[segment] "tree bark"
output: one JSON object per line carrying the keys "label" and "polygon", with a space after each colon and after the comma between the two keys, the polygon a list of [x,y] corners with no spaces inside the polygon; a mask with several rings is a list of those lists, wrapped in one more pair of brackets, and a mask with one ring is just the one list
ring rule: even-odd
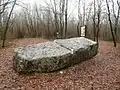
{"label": "tree bark", "polygon": [[108,12],[108,16],[110,28],[111,32],[114,45],[115,48],[116,46],[116,42],[114,33],[112,23],[110,15],[111,15],[110,12],[110,8],[108,2],[108,0],[106,0],[107,8]]}
{"label": "tree bark", "polygon": [[67,22],[68,10],[68,0],[66,0],[66,4],[65,15],[65,38],[67,35]]}
{"label": "tree bark", "polygon": [[14,2],[12,8],[10,12],[7,20],[5,29],[3,39],[2,47],[5,47],[5,43],[7,31],[9,27],[9,21],[10,19],[14,8],[17,0],[14,0]]}
{"label": "tree bark", "polygon": [[96,15],[96,6],[95,8],[96,4],[95,6],[95,0],[94,1],[94,13],[93,20],[93,24],[94,36],[94,42],[96,39],[96,23],[95,19]]}
{"label": "tree bark", "polygon": [[78,38],[80,35],[80,1],[82,0],[79,0],[78,5],[78,19],[77,30]]}
{"label": "tree bark", "polygon": [[100,0],[96,2],[98,3],[98,8],[97,19],[98,17],[97,26],[97,32],[96,36],[97,40],[97,44],[99,45],[99,38],[100,26],[101,18],[100,20],[101,16],[101,7],[102,1]]}

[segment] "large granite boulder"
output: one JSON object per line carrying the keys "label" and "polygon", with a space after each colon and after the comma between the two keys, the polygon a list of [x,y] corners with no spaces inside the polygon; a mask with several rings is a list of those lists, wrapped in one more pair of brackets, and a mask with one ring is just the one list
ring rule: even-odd
{"label": "large granite boulder", "polygon": [[49,72],[58,70],[75,64],[80,62],[84,60],[86,60],[96,55],[98,50],[97,43],[91,40],[81,37],[80,38],[76,38],[66,39],[61,40],[61,39],[49,42],[42,43],[34,45],[30,45],[28,46],[22,47],[15,49],[14,53],[13,60],[14,69],[18,72],[28,73],[31,72],[41,72],[39,73],[45,72]]}
{"label": "large granite boulder", "polygon": [[97,43],[89,39],[82,37],[78,37],[80,38],[74,38],[63,40],[55,40],[56,43],[65,48],[66,48],[72,52],[72,61],[71,62],[73,65],[81,62],[90,58],[91,58],[96,55],[98,51],[98,47]]}
{"label": "large granite boulder", "polygon": [[46,43],[35,44],[37,45],[32,45],[24,47],[17,48],[14,53],[15,53],[14,56],[13,60],[14,68],[16,71],[21,72],[48,72],[57,70],[65,67],[70,65],[71,57],[71,51],[67,49],[62,47],[54,42],[44,42]]}

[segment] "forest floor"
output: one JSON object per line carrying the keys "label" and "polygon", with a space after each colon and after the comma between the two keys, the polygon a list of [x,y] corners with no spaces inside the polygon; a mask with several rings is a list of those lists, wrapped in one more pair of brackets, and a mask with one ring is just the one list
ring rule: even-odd
{"label": "forest floor", "polygon": [[12,59],[13,53],[14,48],[21,46],[37,43],[44,42],[48,40],[37,38],[29,38],[27,39],[18,39],[7,42],[8,46],[5,47],[7,48],[1,49],[0,50],[0,90],[120,90],[120,44],[118,44],[117,48],[114,48],[112,42],[100,41],[100,45],[99,52],[95,57],[89,60],[83,62],[72,67],[62,70],[62,72],[55,72],[44,74],[37,74],[31,75],[19,74],[13,70],[13,63]]}

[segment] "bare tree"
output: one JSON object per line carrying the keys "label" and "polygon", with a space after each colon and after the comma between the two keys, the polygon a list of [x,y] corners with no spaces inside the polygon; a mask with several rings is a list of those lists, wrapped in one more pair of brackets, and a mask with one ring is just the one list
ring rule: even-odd
{"label": "bare tree", "polygon": [[8,28],[9,28],[9,21],[12,14],[14,8],[17,0],[14,0],[14,2],[10,12],[7,20],[5,29],[3,37],[3,42],[2,47],[6,46],[5,45],[6,36]]}
{"label": "bare tree", "polygon": [[94,1],[94,12],[93,21],[93,25],[94,37],[94,42],[96,39],[96,19],[95,21],[96,15],[96,4],[95,0]]}
{"label": "bare tree", "polygon": [[111,18],[110,8],[109,5],[108,0],[106,0],[107,7],[108,13],[109,24],[110,26],[112,36],[114,44],[114,47],[116,47],[116,43],[115,36],[113,29]]}
{"label": "bare tree", "polygon": [[64,17],[65,5],[65,0],[60,0],[60,7],[59,5],[60,9],[60,30],[61,38],[63,38],[64,25]]}
{"label": "bare tree", "polygon": [[[114,27],[115,36],[117,37],[117,34],[118,24],[120,13],[120,5],[118,0],[117,0],[118,10],[117,8],[117,13],[116,15],[115,9],[115,5],[113,0],[111,0],[112,2],[112,6],[114,18],[115,18]],[[117,39],[117,38],[116,37],[116,39]]]}
{"label": "bare tree", "polygon": [[80,35],[80,22],[81,18],[80,5],[80,1],[82,0],[79,0],[78,3],[78,20],[77,29],[77,33],[79,37]]}
{"label": "bare tree", "polygon": [[85,25],[85,21],[86,13],[86,0],[83,0],[83,18],[82,25]]}
{"label": "bare tree", "polygon": [[88,9],[88,13],[86,13],[86,25],[90,24],[89,23],[90,18],[92,9],[93,2],[91,2],[88,6],[87,11]]}
{"label": "bare tree", "polygon": [[[76,0],[79,2],[75,3],[76,4],[78,4],[78,18],[74,15],[75,16],[71,16],[73,14],[68,11],[69,1],[67,0],[49,0],[51,1],[50,3],[46,2],[46,5],[48,6],[41,6],[43,5],[38,6],[37,3],[35,6],[31,7],[27,7],[27,6],[19,12],[13,12],[15,13],[11,15],[10,20],[8,20],[9,13],[7,12],[9,11],[11,6],[14,2],[16,0],[5,0],[5,2],[0,4],[0,14],[1,12],[0,16],[2,17],[3,26],[7,26],[6,22],[8,21],[9,22],[8,25],[6,33],[7,33],[7,37],[11,38],[10,37],[9,35],[13,35],[11,34],[14,33],[14,36],[10,36],[15,38],[34,37],[45,37],[49,38],[53,37],[64,38],[69,36],[72,37],[78,34],[77,36],[80,36],[80,26],[87,24],[88,29],[87,33],[89,34],[86,36],[92,38],[94,35],[94,40],[98,42],[98,38],[103,39],[103,37],[108,40],[111,40],[112,35],[111,34],[112,32],[113,31],[114,36],[115,40],[116,39],[115,36],[119,37],[119,33],[120,33],[118,30],[119,26],[120,3],[119,0],[117,0],[117,4],[115,0],[110,0],[110,4],[108,1],[109,11],[110,9],[110,17],[108,17],[108,13],[105,10],[108,12],[108,9],[106,9],[106,5],[105,1],[101,0],[94,0],[87,3],[87,4],[89,5],[85,5],[86,3],[84,0]],[[112,25],[113,30],[112,29],[112,31],[109,28],[109,24],[110,25]],[[6,5],[7,5],[4,10],[3,10],[3,6]],[[76,20],[77,22],[77,30],[76,27]],[[17,17],[18,18],[14,19],[16,15]],[[101,7],[101,2],[103,2],[103,3]],[[72,14],[69,16],[68,13]],[[105,5],[104,7],[103,5],[104,3]],[[72,12],[75,10],[77,9],[72,9],[74,10]],[[111,24],[110,23],[110,19],[111,20]],[[76,32],[74,31],[76,28]],[[9,3],[6,2],[8,1]],[[76,5],[75,6],[75,8],[76,8]],[[107,38],[106,36],[107,34]]]}
{"label": "bare tree", "polygon": [[[0,13],[0,23],[1,25],[2,16],[1,18],[2,15]],[[0,7],[0,12],[2,12],[2,7]],[[1,4],[1,0],[0,1],[0,6]]]}
{"label": "bare tree", "polygon": [[65,15],[65,38],[67,34],[67,25],[68,19],[67,21],[68,11],[68,0],[66,0],[66,4]]}
{"label": "bare tree", "polygon": [[[59,32],[59,25],[58,18],[57,5],[56,0],[53,1],[54,3],[54,6],[52,6],[53,14],[54,14],[54,18],[55,22],[54,20],[56,29],[55,34],[56,38],[59,38],[59,34],[58,36]],[[51,1],[51,2],[52,2],[52,1]]]}
{"label": "bare tree", "polygon": [[97,22],[96,27],[97,31],[96,36],[98,45],[99,44],[99,40],[98,42],[100,29],[101,16],[101,13],[102,9],[101,11],[102,0],[97,0],[98,7],[97,14]]}

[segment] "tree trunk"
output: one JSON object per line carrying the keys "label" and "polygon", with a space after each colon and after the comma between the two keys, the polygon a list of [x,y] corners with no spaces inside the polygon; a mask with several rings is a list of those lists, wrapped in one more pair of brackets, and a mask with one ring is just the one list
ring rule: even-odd
{"label": "tree trunk", "polygon": [[67,21],[68,9],[68,0],[66,0],[66,4],[65,15],[65,38],[67,35]]}
{"label": "tree trunk", "polygon": [[96,14],[96,6],[95,8],[96,4],[95,6],[95,0],[94,1],[94,15],[93,20],[93,24],[94,36],[94,42],[96,39],[96,24],[95,20]]}
{"label": "tree trunk", "polygon": [[13,9],[14,9],[15,5],[17,0],[14,0],[14,2],[11,10],[9,14],[9,16],[7,20],[5,29],[3,39],[2,47],[5,47],[5,43],[7,31],[9,27],[9,21],[11,17]]}
{"label": "tree trunk", "polygon": [[101,15],[101,7],[102,1],[101,0],[97,0],[98,8],[97,19],[98,17],[97,26],[97,36],[96,34],[97,39],[97,43],[99,46],[99,37],[100,27]]}
{"label": "tree trunk", "polygon": [[108,2],[108,0],[106,0],[107,7],[108,11],[108,16],[110,27],[113,40],[114,46],[115,48],[116,46],[116,42],[114,33],[112,23],[110,15],[110,10]]}
{"label": "tree trunk", "polygon": [[78,5],[78,19],[77,30],[77,34],[79,38],[80,35],[80,1],[82,0],[79,0]]}
{"label": "tree trunk", "polygon": [[119,17],[120,13],[120,9],[119,2],[117,0],[118,8],[117,17],[115,19],[115,25],[114,29],[116,37],[117,40],[117,32],[119,19],[120,15]]}

